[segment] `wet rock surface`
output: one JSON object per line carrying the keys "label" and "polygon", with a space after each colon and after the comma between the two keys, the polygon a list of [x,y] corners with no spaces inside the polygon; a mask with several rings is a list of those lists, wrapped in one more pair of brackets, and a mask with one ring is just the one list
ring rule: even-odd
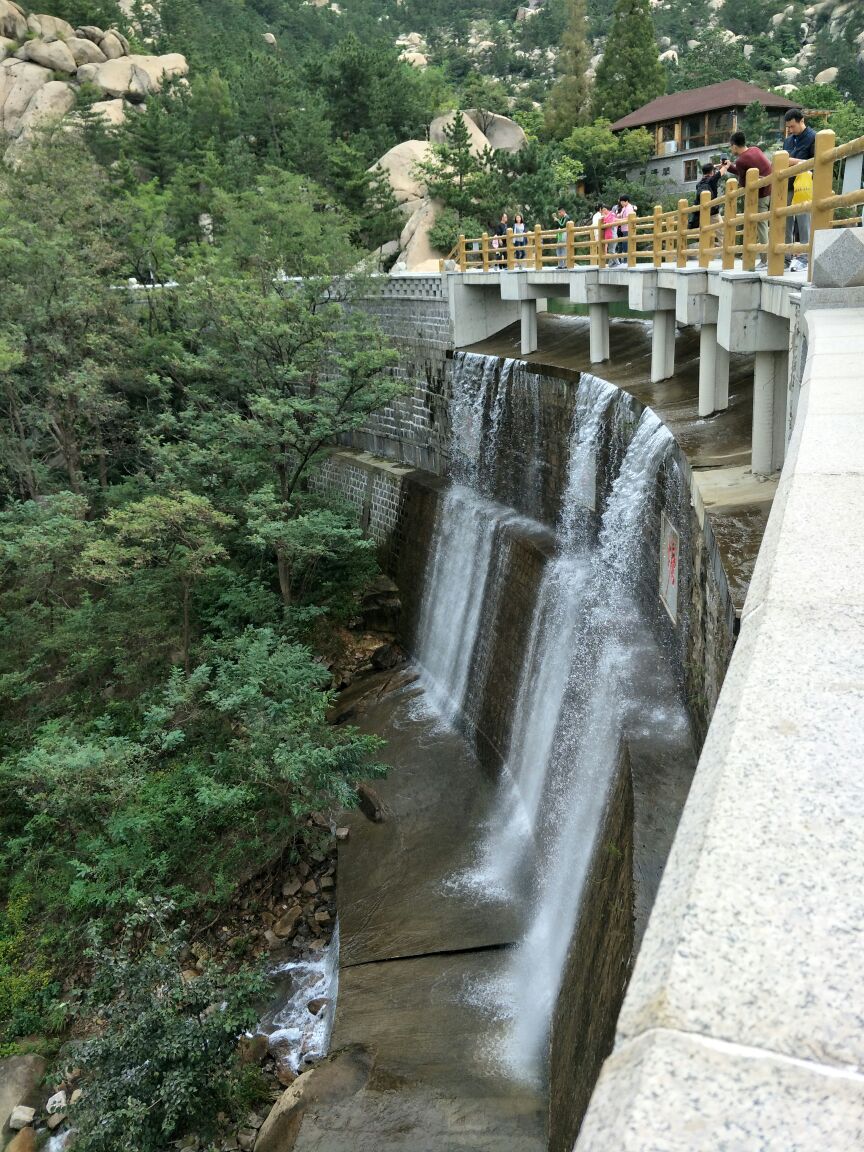
{"label": "wet rock surface", "polygon": [[350,836],[339,842],[339,908],[341,939],[339,991],[331,1050],[367,1051],[372,1061],[367,1081],[360,1088],[306,1102],[298,1133],[272,1149],[307,1152],[451,1152],[511,1149],[532,1152],[545,1148],[543,1094],[515,1083],[495,1066],[496,1031],[504,1027],[491,1005],[472,1002],[471,989],[490,978],[522,928],[520,910],[479,901],[451,881],[472,862],[471,845],[495,787],[459,734],[438,729],[433,719],[423,717],[413,668],[396,675],[378,674],[360,691],[353,722],[388,739],[383,758],[393,766],[387,778],[374,782],[387,818],[374,824],[358,811],[344,818]]}

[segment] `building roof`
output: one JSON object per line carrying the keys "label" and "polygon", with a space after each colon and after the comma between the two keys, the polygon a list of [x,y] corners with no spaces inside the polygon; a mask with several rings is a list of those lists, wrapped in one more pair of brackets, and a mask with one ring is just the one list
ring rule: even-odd
{"label": "building roof", "polygon": [[613,131],[628,129],[732,107],[745,107],[757,100],[766,108],[782,110],[796,107],[795,103],[784,97],[766,91],[752,84],[733,79],[704,87],[661,96],[615,122],[612,126]]}

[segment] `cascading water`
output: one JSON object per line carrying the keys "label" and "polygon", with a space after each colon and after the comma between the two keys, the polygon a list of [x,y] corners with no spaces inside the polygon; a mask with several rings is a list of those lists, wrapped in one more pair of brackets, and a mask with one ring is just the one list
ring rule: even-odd
{"label": "cascading water", "polygon": [[533,790],[542,798],[534,816],[536,827],[543,829],[535,909],[528,931],[514,952],[505,988],[511,1022],[504,1061],[527,1076],[539,1076],[551,1017],[558,993],[596,836],[621,747],[625,709],[633,707],[626,694],[634,688],[627,675],[630,646],[642,629],[633,593],[641,556],[641,527],[654,492],[658,472],[673,438],[651,410],[645,410],[624,458],[602,520],[599,543],[582,578],[580,611],[570,639],[571,659],[564,696],[548,763],[536,762]]}
{"label": "cascading water", "polygon": [[597,454],[607,412],[618,392],[612,385],[586,374],[580,382],[573,419],[566,485],[558,520],[559,553],[546,567],[536,603],[516,704],[508,756],[502,771],[499,798],[475,867],[462,879],[490,898],[510,893],[516,877],[521,874],[524,854],[533,844],[536,821],[573,655],[573,635],[582,609],[588,574],[588,512],[595,508]]}
{"label": "cascading water", "polygon": [[441,501],[426,578],[418,650],[427,697],[446,722],[471,726],[488,672],[488,639],[507,589],[510,531],[530,513],[540,517],[544,500],[560,491],[554,555],[546,562],[527,634],[498,794],[467,869],[450,878],[445,888],[472,892],[476,900],[522,908],[523,933],[501,975],[484,987],[475,985],[465,994],[507,1022],[492,1061],[525,1080],[541,1082],[550,1024],[607,800],[628,730],[653,712],[674,719],[680,711],[668,676],[646,688],[632,673],[634,652],[644,661],[656,658],[656,648],[639,609],[636,582],[643,569],[644,526],[653,521],[659,471],[672,445],[671,435],[649,408],[636,420],[632,399],[608,383],[584,373],[575,396],[564,487],[547,471],[544,491],[539,388],[541,378],[522,363],[461,353],[454,362],[452,406],[452,486]]}

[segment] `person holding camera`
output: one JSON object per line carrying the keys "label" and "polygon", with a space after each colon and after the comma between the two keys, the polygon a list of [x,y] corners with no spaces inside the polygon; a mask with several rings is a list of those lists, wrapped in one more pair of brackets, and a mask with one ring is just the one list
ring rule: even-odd
{"label": "person holding camera", "polygon": [[[745,185],[747,172],[752,168],[756,169],[761,178],[771,174],[771,163],[761,149],[755,146],[747,146],[745,134],[740,131],[735,131],[730,138],[730,150],[735,159],[731,164],[727,157],[721,162],[720,171],[722,176],[735,176],[741,186]],[[769,240],[769,223],[767,219],[757,221],[757,243],[766,247],[766,253]],[[770,187],[759,188],[759,210],[762,214],[770,209],[771,198]],[[766,255],[760,255],[756,264],[756,269],[761,271],[767,267]]]}

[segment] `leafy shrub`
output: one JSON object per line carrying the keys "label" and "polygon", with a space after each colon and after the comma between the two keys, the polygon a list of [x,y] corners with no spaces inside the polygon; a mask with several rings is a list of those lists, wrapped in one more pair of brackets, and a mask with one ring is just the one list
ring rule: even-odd
{"label": "leafy shrub", "polygon": [[440,214],[434,225],[429,231],[429,240],[432,247],[441,252],[446,254],[455,246],[461,233],[468,237],[476,237],[481,236],[483,232],[488,230],[487,226],[482,224],[474,218],[468,217],[460,218],[454,209],[445,208]]}
{"label": "leafy shrub", "polygon": [[[267,986],[263,975],[248,968],[231,974],[212,962],[195,978],[184,972],[184,929],[167,930],[170,904],[144,903],[128,918],[122,941],[114,948],[95,945],[89,953],[94,963],[94,977],[83,1007],[89,1018],[99,1020],[99,1033],[73,1046],[71,1056],[83,1069],[81,1102],[73,1111],[76,1152],[161,1152],[172,1138],[191,1132],[207,1135],[214,1131],[217,1113],[248,1105],[249,1090],[237,1091],[242,1078],[237,1059],[237,1037],[255,1023],[257,1005]],[[142,932],[150,937],[142,948],[135,945]]]}

